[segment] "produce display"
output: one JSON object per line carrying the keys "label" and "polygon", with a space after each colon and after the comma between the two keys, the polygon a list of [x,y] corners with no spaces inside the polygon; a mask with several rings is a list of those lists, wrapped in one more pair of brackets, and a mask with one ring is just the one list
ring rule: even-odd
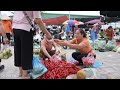
{"label": "produce display", "polygon": [[117,52],[117,50],[120,46],[115,46],[117,47],[114,47],[112,51]]}
{"label": "produce display", "polygon": [[112,51],[114,47],[115,49],[116,45],[116,41],[114,40],[110,41],[108,41],[107,45],[106,43],[106,48],[108,51]]}
{"label": "produce display", "polygon": [[118,53],[120,53],[120,46],[117,50]]}
{"label": "produce display", "polygon": [[76,64],[67,63],[64,61],[57,60],[59,61],[57,62],[56,62],[49,60],[43,60],[42,62],[44,66],[45,64],[45,66],[48,70],[49,71],[40,77],[38,78],[45,79],[65,79],[68,75],[75,74],[81,69],[81,68],[75,65]]}

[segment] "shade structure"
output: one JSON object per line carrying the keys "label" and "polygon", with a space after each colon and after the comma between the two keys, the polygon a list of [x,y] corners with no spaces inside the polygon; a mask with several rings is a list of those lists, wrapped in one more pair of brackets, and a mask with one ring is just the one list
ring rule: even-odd
{"label": "shade structure", "polygon": [[68,24],[70,26],[81,25],[79,24],[81,23],[76,20],[68,20],[63,23],[64,25]]}

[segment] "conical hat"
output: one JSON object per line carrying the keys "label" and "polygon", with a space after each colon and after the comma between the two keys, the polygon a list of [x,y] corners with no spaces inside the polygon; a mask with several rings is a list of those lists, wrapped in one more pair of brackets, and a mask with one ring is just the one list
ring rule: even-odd
{"label": "conical hat", "polygon": [[10,20],[11,18],[5,14],[1,16],[1,20]]}

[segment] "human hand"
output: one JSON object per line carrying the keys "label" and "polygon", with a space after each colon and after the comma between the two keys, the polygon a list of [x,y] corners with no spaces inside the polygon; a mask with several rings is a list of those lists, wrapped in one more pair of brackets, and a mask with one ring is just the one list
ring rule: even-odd
{"label": "human hand", "polygon": [[52,58],[50,55],[49,60],[53,60],[53,56]]}
{"label": "human hand", "polygon": [[57,42],[58,45],[63,46],[67,46],[67,42]]}
{"label": "human hand", "polygon": [[55,42],[60,42],[60,40],[58,39],[54,39]]}
{"label": "human hand", "polygon": [[61,42],[65,42],[63,40],[55,39],[54,40],[55,43]]}

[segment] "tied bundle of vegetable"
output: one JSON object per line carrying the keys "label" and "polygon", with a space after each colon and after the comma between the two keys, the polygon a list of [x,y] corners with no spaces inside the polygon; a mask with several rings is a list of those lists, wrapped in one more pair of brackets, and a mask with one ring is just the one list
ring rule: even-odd
{"label": "tied bundle of vegetable", "polygon": [[98,40],[98,50],[101,51],[106,49],[106,43],[107,42],[103,41]]}
{"label": "tied bundle of vegetable", "polygon": [[120,46],[117,50],[117,53],[120,53]]}
{"label": "tied bundle of vegetable", "polygon": [[64,79],[69,75],[78,73],[76,72],[78,71],[82,68],[77,67],[75,64],[67,63],[68,62],[58,60],[58,62],[56,62],[49,60],[43,60],[42,62],[48,70],[49,71],[40,77],[38,78],[45,79]]}
{"label": "tied bundle of vegetable", "polygon": [[0,59],[7,59],[11,57],[12,55],[12,53],[10,49],[9,48],[5,48],[0,54]]}
{"label": "tied bundle of vegetable", "polygon": [[116,46],[116,41],[114,40],[110,41],[109,40],[106,46],[106,49],[110,51],[114,49]]}
{"label": "tied bundle of vegetable", "polygon": [[117,52],[117,49],[120,48],[120,46],[115,46],[117,47],[113,48],[112,52],[113,50],[113,52]]}

